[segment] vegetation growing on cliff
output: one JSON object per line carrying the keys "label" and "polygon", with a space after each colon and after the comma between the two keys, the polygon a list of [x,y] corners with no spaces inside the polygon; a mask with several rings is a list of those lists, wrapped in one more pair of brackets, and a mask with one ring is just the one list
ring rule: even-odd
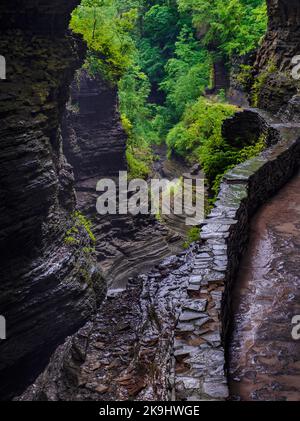
{"label": "vegetation growing on cliff", "polygon": [[[72,225],[67,231],[64,240],[65,244],[70,246],[77,245],[81,244],[82,236],[83,232],[85,236],[87,236],[91,245],[94,246],[96,242],[96,239],[92,231],[92,224],[80,211],[75,211],[72,215],[71,223]],[[92,247],[84,247],[83,251],[87,252],[94,249]]]}
{"label": "vegetation growing on cliff", "polygon": [[[86,65],[91,72],[99,72],[110,84],[118,84],[120,103],[123,125],[129,137],[128,143],[127,158],[132,175],[145,177],[149,174],[152,159],[151,144],[166,142],[170,150],[191,162],[201,162],[211,186],[215,189],[221,176],[225,170],[246,157],[245,151],[232,148],[223,141],[221,134],[221,125],[223,120],[234,112],[235,108],[224,102],[224,95],[214,91],[215,83],[214,65],[221,61],[228,69],[233,58],[250,52],[256,48],[266,29],[267,17],[265,0],[160,0],[83,0],[72,16],[71,27],[74,31],[83,35],[88,44],[89,50]],[[210,95],[206,94],[210,87]]]}
{"label": "vegetation growing on cliff", "polygon": [[133,60],[135,48],[131,33],[135,26],[136,18],[136,9],[131,9],[121,14],[118,11],[116,0],[82,0],[80,5],[73,11],[70,27],[74,32],[82,35],[88,47],[86,66],[92,74],[99,74],[108,81],[113,84],[126,72]]}
{"label": "vegetation growing on cliff", "polygon": [[196,28],[203,33],[203,38],[202,43],[208,47],[216,53],[228,58],[237,55],[243,55],[248,53],[256,48],[259,40],[266,31],[267,21],[267,11],[266,2],[261,0],[178,0],[179,9],[183,11],[189,11],[193,16],[193,22]]}

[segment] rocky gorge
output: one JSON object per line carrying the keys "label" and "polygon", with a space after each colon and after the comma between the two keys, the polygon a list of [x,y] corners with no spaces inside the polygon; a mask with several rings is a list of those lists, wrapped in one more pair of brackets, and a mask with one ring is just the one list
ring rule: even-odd
{"label": "rocky gorge", "polygon": [[99,195],[96,191],[97,182],[104,178],[111,177],[117,181],[120,171],[126,171],[126,135],[121,125],[118,109],[117,94],[116,89],[112,89],[103,80],[89,76],[85,70],[79,70],[71,88],[71,97],[63,120],[62,131],[64,149],[67,160],[74,167],[77,208],[92,221],[94,234],[97,240],[96,249],[96,255],[104,276],[109,285],[120,286],[125,285],[128,277],[150,268],[167,256],[179,250],[183,240],[176,228],[170,230],[153,216],[149,215],[138,215],[134,217],[130,215],[100,215],[95,212],[95,204]]}
{"label": "rocky gorge", "polygon": [[[234,316],[231,299],[241,259],[247,250],[251,220],[257,209],[285,185],[298,170],[300,163],[300,137],[297,89],[286,73],[290,68],[290,59],[297,51],[299,6],[297,1],[269,0],[268,5],[270,21],[267,36],[257,56],[255,67],[256,77],[266,71],[268,56],[276,59],[279,69],[267,77],[259,96],[259,110],[252,108],[238,113],[224,124],[224,133],[233,143],[239,136],[264,136],[266,149],[261,155],[233,169],[225,176],[215,207],[202,226],[201,240],[180,253],[178,232],[163,225],[154,218],[105,217],[95,216],[96,182],[106,176],[116,177],[119,170],[126,169],[125,151],[126,139],[118,114],[116,93],[99,80],[91,80],[84,70],[74,73],[81,66],[85,50],[83,43],[67,32],[69,16],[76,3],[72,1],[61,2],[27,1],[20,13],[14,0],[0,7],[2,37],[0,46],[7,58],[8,79],[0,84],[1,111],[1,206],[0,233],[1,261],[0,314],[5,314],[8,326],[8,339],[0,343],[1,399],[20,395],[19,400],[224,400],[230,397],[227,376],[228,363],[227,354]],[[86,215],[92,222],[92,230],[96,239],[95,252],[88,252],[94,245],[85,221]],[[66,243],[66,234],[76,226],[76,242]]]}
{"label": "rocky gorge", "polygon": [[[6,396],[19,385],[21,389],[24,379],[34,376],[61,340],[67,335],[75,331],[89,318],[104,294],[105,285],[94,259],[83,252],[82,245],[90,246],[90,239],[84,227],[80,225],[78,234],[81,245],[70,250],[63,240],[70,225],[70,215],[75,209],[75,198],[73,173],[62,152],[62,142],[59,127],[75,69],[81,65],[85,52],[85,46],[66,32],[70,14],[76,2],[35,2],[22,2],[23,8],[16,2],[1,2],[1,52],[5,55],[7,64],[7,79],[0,85],[1,107],[1,240],[1,302],[0,307],[7,320],[8,340],[1,342],[1,395]],[[38,357],[38,364],[31,364]]]}

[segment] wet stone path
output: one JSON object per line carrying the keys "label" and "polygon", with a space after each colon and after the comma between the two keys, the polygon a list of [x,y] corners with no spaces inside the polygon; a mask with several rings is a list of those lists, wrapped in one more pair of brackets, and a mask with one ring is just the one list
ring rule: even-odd
{"label": "wet stone path", "polygon": [[300,392],[300,342],[292,339],[292,318],[300,313],[300,173],[291,181],[270,201],[260,210],[252,222],[250,243],[246,256],[242,262],[234,293],[234,324],[229,353],[229,366],[230,388],[232,399],[253,401],[258,400],[298,400]]}
{"label": "wet stone path", "polygon": [[75,335],[67,339],[65,343],[57,349],[51,360],[49,365],[36,381],[22,396],[19,400],[83,401],[87,400],[100,401],[138,400],[165,401],[171,398],[172,383],[169,375],[171,371],[170,362],[175,328],[186,291],[193,263],[193,257],[197,250],[195,245],[195,250],[191,249],[177,257],[173,256],[168,258],[146,275],[141,275],[129,280],[126,290],[110,290],[106,299],[95,318],[89,322]]}

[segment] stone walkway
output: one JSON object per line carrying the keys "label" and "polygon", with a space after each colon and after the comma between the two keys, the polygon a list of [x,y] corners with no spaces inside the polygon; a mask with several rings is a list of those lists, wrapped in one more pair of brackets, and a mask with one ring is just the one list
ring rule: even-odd
{"label": "stone walkway", "polygon": [[126,290],[110,290],[107,298],[94,320],[88,323],[75,335],[67,339],[65,343],[57,349],[46,369],[19,400],[81,401],[90,400],[96,401],[111,400],[149,400],[153,401],[170,400],[172,387],[171,377],[170,356],[173,352],[174,332],[183,300],[185,296],[193,262],[194,250],[192,250],[177,257],[173,256],[165,260],[147,275],[142,275],[130,280]]}
{"label": "stone walkway", "polygon": [[183,308],[175,334],[174,354],[175,360],[175,388],[173,396],[175,400],[186,400],[190,401],[207,400],[223,400],[228,397],[228,389],[224,369],[225,364],[224,351],[221,344],[221,319],[220,315],[222,298],[224,290],[225,273],[227,263],[225,240],[220,237],[209,240],[207,247],[202,247],[201,252],[196,257],[192,275],[189,280],[188,297],[183,304]]}

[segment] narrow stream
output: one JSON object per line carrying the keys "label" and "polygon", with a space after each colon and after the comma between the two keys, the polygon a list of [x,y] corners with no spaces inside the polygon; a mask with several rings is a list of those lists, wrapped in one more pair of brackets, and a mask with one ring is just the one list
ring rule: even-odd
{"label": "narrow stream", "polygon": [[300,342],[292,339],[292,318],[300,313],[300,173],[292,180],[270,201],[260,210],[253,220],[251,230],[251,236],[248,251],[242,262],[233,297],[234,322],[233,331],[229,352],[229,366],[230,388],[232,399],[248,401],[263,400],[298,400],[300,391]]}

